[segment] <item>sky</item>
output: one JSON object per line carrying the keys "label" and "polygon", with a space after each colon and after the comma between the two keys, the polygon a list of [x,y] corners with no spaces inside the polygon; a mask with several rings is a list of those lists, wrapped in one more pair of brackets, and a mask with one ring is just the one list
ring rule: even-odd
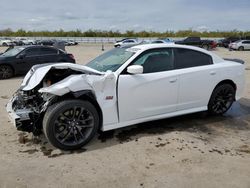
{"label": "sky", "polygon": [[27,30],[48,30],[52,31],[61,29],[66,30],[74,30],[79,29],[83,31],[90,29],[119,31],[123,32],[127,30],[142,31],[142,30],[163,32],[168,30],[179,31],[177,30],[191,29],[201,31],[206,31],[223,30],[223,31],[236,29],[245,31],[250,29],[250,0],[161,0],[0,0],[0,30],[8,28],[16,30],[21,28]]}

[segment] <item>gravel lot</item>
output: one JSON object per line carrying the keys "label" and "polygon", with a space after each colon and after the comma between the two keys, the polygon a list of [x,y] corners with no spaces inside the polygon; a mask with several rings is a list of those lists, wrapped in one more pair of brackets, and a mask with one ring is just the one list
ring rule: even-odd
{"label": "gravel lot", "polygon": [[[124,187],[161,187],[190,187],[195,188],[205,187],[250,188],[250,84],[250,51],[240,52],[232,51],[222,48],[213,51],[223,57],[244,59],[246,63],[246,87],[243,98],[239,102],[235,102],[233,106],[228,113],[221,117],[210,117],[203,113],[199,113],[132,126],[128,128],[103,133],[99,135],[82,150],[73,152],[64,152],[50,146],[43,137],[33,138],[31,134],[25,134],[16,130],[9,120],[4,106],[20,84],[22,77],[18,77],[7,80],[0,80],[0,188],[11,187],[25,188],[64,187],[70,188],[79,187],[107,187],[111,188]],[[73,53],[78,63],[83,64],[94,57],[101,53],[101,44],[87,44],[67,48],[68,52]],[[112,45],[105,45],[105,50],[112,48]],[[5,50],[1,47],[0,52]]]}

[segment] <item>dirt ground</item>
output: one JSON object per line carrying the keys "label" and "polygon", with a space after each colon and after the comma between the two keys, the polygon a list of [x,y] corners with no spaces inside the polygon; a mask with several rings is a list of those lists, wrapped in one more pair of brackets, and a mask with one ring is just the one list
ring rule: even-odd
{"label": "dirt ground", "polygon": [[[0,188],[43,188],[47,187],[56,188],[95,187],[110,188],[125,187],[132,188],[136,187],[163,188],[169,187],[188,188],[215,187],[250,188],[250,84],[250,51],[241,52],[229,51],[223,48],[213,51],[223,57],[240,58],[246,61],[246,86],[244,97],[239,101],[235,103],[228,113],[221,117],[214,117],[208,116],[204,113],[199,113],[132,126],[127,128],[103,133],[99,135],[83,149],[73,152],[64,152],[50,146],[43,137],[35,138],[30,134],[19,133],[10,122],[4,106],[20,84],[22,77],[18,77],[7,80],[0,80]],[[67,50],[75,55],[77,62],[83,64],[94,57],[101,53],[101,44],[89,44],[73,47],[68,47]],[[105,45],[105,50],[112,48],[112,45]],[[5,50],[1,47],[0,52]]]}

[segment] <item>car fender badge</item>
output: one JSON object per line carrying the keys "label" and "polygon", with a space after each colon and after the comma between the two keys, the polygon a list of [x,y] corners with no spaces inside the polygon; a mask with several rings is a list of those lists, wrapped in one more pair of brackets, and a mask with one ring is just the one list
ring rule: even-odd
{"label": "car fender badge", "polygon": [[106,96],[106,100],[113,100],[113,96]]}

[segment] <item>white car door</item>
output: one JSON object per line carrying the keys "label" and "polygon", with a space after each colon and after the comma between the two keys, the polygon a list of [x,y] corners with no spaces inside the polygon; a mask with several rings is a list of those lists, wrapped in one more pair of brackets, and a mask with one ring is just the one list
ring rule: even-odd
{"label": "white car door", "polygon": [[180,70],[179,83],[180,84],[179,91],[178,104],[177,109],[178,111],[182,110],[186,110],[194,108],[206,107],[210,98],[212,92],[219,79],[219,74],[215,66],[212,61],[212,57],[204,53],[188,49],[180,48],[176,48],[174,51],[175,57],[175,61],[176,69]]}
{"label": "white car door", "polygon": [[144,70],[142,74],[132,75],[125,72],[120,75],[118,81],[118,98],[119,116],[120,122],[122,122],[144,118],[152,116],[164,114],[176,111],[176,107],[178,92],[178,76],[174,70],[173,54],[173,50],[168,48],[161,49],[156,49],[147,51],[138,56],[132,63],[134,65],[142,65]]}

